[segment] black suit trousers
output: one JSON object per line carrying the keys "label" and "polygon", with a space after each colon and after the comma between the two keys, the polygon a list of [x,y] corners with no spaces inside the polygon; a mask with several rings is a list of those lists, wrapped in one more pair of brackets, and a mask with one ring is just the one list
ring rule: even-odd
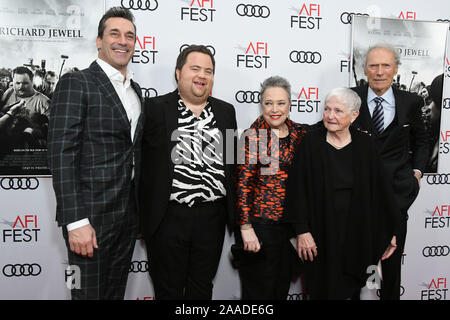
{"label": "black suit trousers", "polygon": [[149,271],[152,279],[156,300],[180,300],[185,299],[208,300],[212,299],[213,280],[219,264],[224,240],[226,220],[226,213],[223,203],[204,203],[191,207],[173,202],[169,202],[168,208],[163,220],[153,237],[147,243],[147,248],[149,260]]}
{"label": "black suit trousers", "polygon": [[68,250],[68,260],[70,265],[79,267],[80,273],[80,288],[74,287],[71,291],[72,300],[123,300],[124,298],[130,265],[136,241],[138,225],[138,216],[136,210],[136,205],[134,193],[131,193],[128,209],[126,215],[122,219],[111,224],[103,225],[92,225],[95,231],[98,245],[98,249],[94,249],[94,254],[93,258],[84,257],[73,252],[70,249],[66,227],[63,227],[63,235],[65,239]]}
{"label": "black suit trousers", "polygon": [[389,259],[385,260],[381,262],[383,279],[381,285],[380,300],[400,300],[401,272],[402,259],[405,245],[407,229],[407,212],[403,210],[402,215],[403,219],[399,228],[400,234],[397,238],[397,248]]}

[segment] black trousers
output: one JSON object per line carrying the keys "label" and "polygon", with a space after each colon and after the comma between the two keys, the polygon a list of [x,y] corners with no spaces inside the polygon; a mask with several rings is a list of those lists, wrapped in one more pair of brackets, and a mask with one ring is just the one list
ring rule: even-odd
{"label": "black trousers", "polygon": [[401,235],[397,239],[397,248],[389,259],[382,261],[381,263],[383,279],[381,283],[380,300],[400,300],[401,272],[401,265],[403,253],[405,245],[407,229],[407,212],[405,211],[401,214],[404,218],[400,227]]}
{"label": "black trousers", "polygon": [[[401,271],[402,258],[406,240],[407,228],[407,212],[405,209],[402,213],[403,218],[400,227],[400,235],[396,238],[397,244],[397,248],[394,252],[391,257],[381,262],[381,266],[383,279],[381,283],[380,296],[380,300],[400,300]],[[352,297],[353,300],[360,300],[360,289]]]}
{"label": "black trousers", "polygon": [[[289,290],[291,284],[293,259],[295,258],[295,251],[290,243],[288,236],[288,231],[284,225],[277,225],[251,222],[260,243],[262,243],[260,252],[256,253],[246,252],[241,258],[239,270],[242,291],[241,298],[244,300],[286,300]],[[255,255],[261,255],[261,257],[255,257]]]}
{"label": "black trousers", "polygon": [[212,281],[217,271],[221,255],[225,233],[226,215],[224,204],[220,203],[205,203],[192,207],[170,202],[165,216],[154,236],[146,241],[149,260],[149,271],[152,279],[156,300],[171,300],[194,299],[208,300],[212,299]]}
{"label": "black trousers", "polygon": [[71,266],[78,266],[80,273],[80,288],[72,287],[71,294],[72,300],[123,300],[124,298],[130,265],[136,241],[138,225],[138,220],[134,196],[130,196],[129,208],[124,218],[109,225],[91,226],[95,229],[98,245],[98,249],[94,249],[94,254],[93,258],[84,257],[70,251],[70,246],[68,242],[68,234],[66,228],[63,226],[63,233],[68,249],[68,261]]}

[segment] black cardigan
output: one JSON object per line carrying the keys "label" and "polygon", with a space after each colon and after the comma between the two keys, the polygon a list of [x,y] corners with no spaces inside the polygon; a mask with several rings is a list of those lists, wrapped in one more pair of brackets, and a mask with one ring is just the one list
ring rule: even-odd
{"label": "black cardigan", "polygon": [[[344,268],[345,272],[358,277],[363,281],[367,277],[366,270],[367,266],[376,264],[389,244],[393,234],[397,235],[400,218],[400,211],[394,197],[392,186],[386,181],[385,176],[374,142],[370,136],[351,127],[350,131],[352,137],[354,186],[346,230]],[[289,175],[287,187],[287,210],[286,221],[293,224],[296,234],[311,232],[320,252],[327,246],[324,235],[324,212],[332,210],[333,188],[327,166],[327,154],[326,129],[322,127],[309,133],[305,136],[297,149]]]}

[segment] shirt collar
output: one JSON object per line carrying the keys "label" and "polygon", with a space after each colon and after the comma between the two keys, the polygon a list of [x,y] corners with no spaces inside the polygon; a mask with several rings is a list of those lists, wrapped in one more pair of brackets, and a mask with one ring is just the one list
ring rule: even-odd
{"label": "shirt collar", "polygon": [[[178,96],[178,105],[179,105],[178,109],[181,111],[187,112],[193,114],[191,110],[186,106],[179,92],[179,91],[177,92]],[[201,114],[200,117],[201,118],[205,116],[206,112],[210,113],[211,107],[211,101],[210,96],[208,96],[206,105]]]}
{"label": "shirt collar", "polygon": [[[381,97],[382,98],[390,105],[395,105],[395,100],[393,90],[391,86]],[[367,98],[368,104],[370,101],[371,103],[374,98],[378,97],[370,87],[368,89],[368,94]]]}
{"label": "shirt collar", "polygon": [[[124,78],[121,72],[110,65],[110,64],[99,58],[97,58],[96,61],[111,81],[120,82],[122,85],[123,83]],[[129,86],[130,82],[134,75],[132,71],[127,68],[126,79],[126,80],[124,84],[127,88]]]}

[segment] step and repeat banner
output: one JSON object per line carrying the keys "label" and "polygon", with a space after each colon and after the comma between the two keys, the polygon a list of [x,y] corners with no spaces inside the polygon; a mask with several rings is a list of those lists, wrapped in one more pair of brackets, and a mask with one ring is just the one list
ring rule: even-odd
{"label": "step and repeat banner", "polygon": [[[350,0],[338,2],[331,0],[300,1],[296,0],[277,1],[273,0],[248,1],[242,0],[109,0],[103,1],[71,0],[57,1],[16,0],[1,2],[0,11],[0,77],[1,111],[9,107],[24,94],[14,87],[12,70],[22,66],[32,71],[32,75],[22,74],[39,102],[43,107],[39,118],[21,113],[18,122],[7,126],[0,123],[0,299],[67,299],[71,297],[65,281],[70,278],[64,241],[55,221],[55,197],[45,161],[46,143],[42,138],[47,119],[46,114],[55,84],[62,74],[87,67],[96,57],[95,41],[98,22],[105,10],[113,6],[128,8],[135,14],[137,30],[136,50],[130,65],[145,97],[152,97],[172,91],[176,86],[174,77],[175,61],[181,49],[190,44],[204,44],[213,52],[216,62],[214,96],[229,102],[235,106],[239,129],[246,129],[259,115],[259,84],[269,76],[279,75],[288,79],[292,86],[291,120],[302,123],[314,123],[320,120],[325,96],[333,87],[348,86],[358,69],[354,63],[359,58],[351,34],[355,16],[367,17],[365,34],[360,44],[374,35],[392,43],[402,53],[401,58],[410,61],[422,61],[421,65],[408,64],[398,70],[402,78],[396,78],[396,85],[421,95],[425,101],[424,115],[440,124],[433,143],[435,161],[428,174],[423,177],[419,196],[409,211],[408,234],[402,262],[402,299],[421,300],[450,300],[448,289],[450,274],[450,206],[448,202],[450,191],[450,42],[449,35],[450,3],[434,0],[427,1],[403,0],[391,3],[389,8],[367,0]],[[135,251],[130,265],[126,299],[153,300],[154,294],[148,271],[150,265],[143,240],[137,239]],[[230,248],[234,238],[227,232],[219,267],[214,283],[213,299],[241,299],[238,271],[232,266]],[[303,300],[304,296],[300,277],[292,280],[288,300]],[[440,101],[431,101],[434,80],[440,76],[443,87]],[[391,29],[380,31],[376,17],[387,18],[396,26]],[[364,288],[362,299],[379,299],[378,288]],[[428,74],[426,55],[434,58],[439,50],[440,58],[433,59],[433,74]],[[418,24],[425,24],[427,32],[437,26],[439,34],[422,35]],[[429,42],[427,37],[440,40]]]}

